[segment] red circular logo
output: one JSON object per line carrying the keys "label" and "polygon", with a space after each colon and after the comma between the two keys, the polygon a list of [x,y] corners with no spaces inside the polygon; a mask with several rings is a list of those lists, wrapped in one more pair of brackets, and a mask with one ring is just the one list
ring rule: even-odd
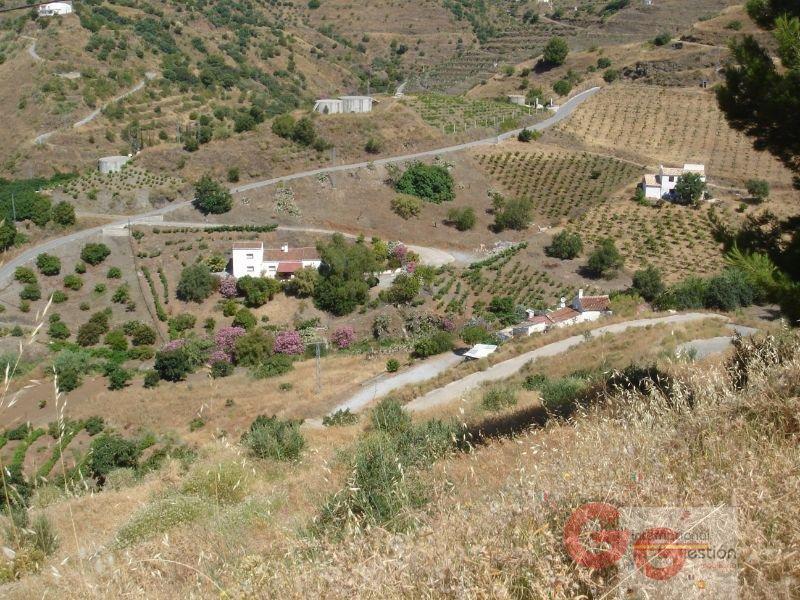
{"label": "red circular logo", "polygon": [[[687,550],[674,544],[680,537],[678,533],[668,528],[652,528],[645,531],[635,540],[633,548],[633,556],[635,565],[650,579],[663,581],[672,577],[678,573],[684,565],[687,557]],[[663,566],[659,566],[665,561],[669,563]],[[654,564],[657,559],[658,563]]]}

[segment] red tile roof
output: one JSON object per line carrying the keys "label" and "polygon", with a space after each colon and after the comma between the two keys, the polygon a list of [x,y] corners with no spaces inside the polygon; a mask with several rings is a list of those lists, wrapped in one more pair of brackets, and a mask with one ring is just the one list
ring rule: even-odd
{"label": "red tile roof", "polygon": [[319,260],[319,256],[315,247],[304,247],[300,248],[290,248],[285,253],[281,248],[269,249],[264,249],[264,261],[291,261],[314,260]]}
{"label": "red tile roof", "polygon": [[566,308],[561,308],[546,315],[549,321],[553,323],[558,323],[566,321],[575,317],[579,316],[580,313],[569,307],[564,307]]}
{"label": "red tile roof", "polygon": [[600,295],[598,296],[583,296],[581,299],[581,306],[583,311],[607,311],[610,307],[610,301],[608,295]]}
{"label": "red tile roof", "polygon": [[285,262],[279,262],[277,268],[277,273],[293,273],[298,270],[302,268],[302,262],[298,261],[287,261]]}

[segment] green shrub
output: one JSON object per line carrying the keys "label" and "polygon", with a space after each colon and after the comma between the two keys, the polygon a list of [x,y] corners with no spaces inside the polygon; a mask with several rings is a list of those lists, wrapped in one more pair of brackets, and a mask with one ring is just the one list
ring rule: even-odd
{"label": "green shrub", "polygon": [[668,44],[672,39],[672,35],[668,32],[662,32],[656,36],[653,40],[654,45],[659,46],[663,46]]}
{"label": "green shrub", "polygon": [[240,503],[247,495],[249,488],[248,472],[239,462],[229,461],[211,466],[205,465],[195,466],[186,479],[182,487],[182,492],[207,499],[221,505],[228,505]]}
{"label": "green shrub", "polygon": [[525,197],[520,199],[513,199],[502,203],[502,206],[494,210],[495,223],[494,224],[494,230],[498,233],[507,229],[518,230],[524,230],[530,225],[531,219],[532,204],[530,200]]}
{"label": "green shrub", "polygon": [[546,376],[542,374],[535,373],[527,376],[523,382],[522,387],[527,390],[531,391],[540,389],[544,385],[547,380]]}
{"label": "green shrub", "polygon": [[481,405],[484,410],[497,411],[516,405],[517,403],[516,391],[512,388],[507,386],[501,387],[494,387],[485,392],[482,398]]}
{"label": "green shrub", "polygon": [[759,203],[763,202],[769,195],[770,191],[769,183],[765,180],[761,179],[749,179],[746,183],[746,188],[748,193],[752,199]]}
{"label": "green shrub", "polygon": [[279,376],[292,370],[293,366],[293,362],[292,357],[284,354],[276,354],[267,358],[253,368],[251,372],[253,376],[257,379],[269,378]]}
{"label": "green shrub", "polygon": [[72,225],[76,223],[75,209],[71,204],[65,201],[61,201],[54,206],[52,210],[52,218],[55,223],[64,226]]}
{"label": "green shrub", "polygon": [[660,271],[652,265],[648,265],[646,268],[636,271],[633,276],[632,288],[643,298],[648,301],[652,301],[663,294],[666,289],[662,279]]}
{"label": "green shrub", "polygon": [[67,294],[59,290],[55,290],[51,295],[52,302],[55,304],[60,304],[66,302],[68,298]]}
{"label": "green shrub", "polygon": [[37,283],[37,277],[33,270],[29,268],[25,267],[17,267],[14,272],[14,279],[18,282],[26,284],[33,284]]}
{"label": "green shrub", "polygon": [[214,290],[216,281],[214,277],[211,273],[207,265],[200,263],[187,266],[182,270],[179,282],[176,289],[176,295],[180,300],[199,303],[208,298]]}
{"label": "green shrub", "polygon": [[448,213],[448,220],[460,231],[466,231],[472,229],[476,222],[476,217],[474,209],[471,207],[452,208]]}
{"label": "green shrub", "polygon": [[117,434],[104,433],[91,442],[91,451],[88,466],[92,475],[98,478],[102,478],[111,471],[117,468],[135,468],[142,451],[136,442],[124,438]]}
{"label": "green shrub", "polygon": [[84,427],[89,436],[94,436],[100,433],[104,430],[105,426],[103,417],[99,416],[91,416],[84,421]]}
{"label": "green shrub", "polygon": [[195,185],[195,196],[192,202],[195,207],[203,214],[222,214],[231,210],[232,206],[232,197],[229,191],[223,187],[209,175],[205,174]]}
{"label": "green shrub", "polygon": [[555,235],[550,245],[545,248],[545,253],[549,256],[565,260],[574,259],[583,251],[583,245],[581,237],[578,233],[563,230]]}
{"label": "green shrub", "polygon": [[264,459],[269,458],[276,460],[298,460],[305,445],[305,440],[300,431],[300,421],[292,420],[279,420],[276,416],[268,417],[261,415],[253,421],[248,432],[243,435],[242,442],[249,450],[253,456]]}
{"label": "green shrub", "polygon": [[111,253],[110,249],[103,243],[88,243],[82,249],[80,257],[81,256],[82,261],[91,265],[97,265],[104,261]]}
{"label": "green shrub", "polygon": [[66,288],[76,291],[81,289],[83,285],[83,279],[78,275],[74,274],[70,274],[66,276],[65,275],[63,283]]}
{"label": "green shrub", "polygon": [[122,272],[120,268],[116,267],[110,267],[107,272],[106,277],[110,279],[118,279],[122,277]]}
{"label": "green shrub", "polygon": [[231,363],[225,360],[217,361],[211,364],[210,374],[214,378],[221,378],[229,376],[233,373],[235,367]]}
{"label": "green shrub", "polygon": [[131,377],[130,372],[120,367],[113,367],[108,374],[108,390],[116,390],[123,389],[127,384]]}
{"label": "green shrub", "polygon": [[414,346],[414,355],[419,358],[424,358],[452,350],[454,343],[453,337],[449,332],[443,331],[438,331],[431,335],[417,341]]}
{"label": "green shrub", "polygon": [[398,196],[391,201],[391,207],[393,212],[402,218],[406,220],[419,215],[422,209],[422,200],[416,197],[410,196]]}
{"label": "green shrub", "polygon": [[175,526],[191,522],[205,515],[210,515],[213,511],[212,506],[206,499],[195,496],[190,496],[178,494],[172,494],[155,500],[137,511],[119,531],[116,536],[116,546],[124,548],[162,533]]}
{"label": "green shrub", "polygon": [[194,371],[194,367],[186,351],[182,348],[171,350],[162,350],[156,353],[154,367],[160,378],[166,381],[176,382],[185,379],[187,375]]}
{"label": "green shrub", "polygon": [[380,141],[376,139],[371,137],[367,141],[364,148],[365,151],[370,154],[376,154],[380,153],[382,149],[382,145]]}
{"label": "green shrub", "polygon": [[611,238],[604,238],[589,257],[587,267],[590,274],[596,277],[602,277],[608,279],[612,279],[623,266],[624,260],[614,242]]}
{"label": "green shrub", "polygon": [[568,79],[562,79],[555,82],[552,87],[553,91],[557,93],[560,96],[565,96],[569,94],[572,88],[572,85]]}
{"label": "green shrub", "polygon": [[403,193],[419,197],[434,203],[440,203],[444,201],[452,201],[455,197],[453,178],[446,168],[436,165],[428,165],[417,162],[408,167],[397,182],[396,189]]}
{"label": "green shrub", "polygon": [[386,366],[386,372],[393,373],[398,371],[400,367],[400,362],[396,359],[392,358],[387,361]]}
{"label": "green shrub", "polygon": [[329,415],[324,416],[322,422],[323,426],[329,427],[336,426],[348,426],[357,423],[359,419],[359,415],[351,412],[349,408],[344,409],[340,409]]}
{"label": "green shrub", "polygon": [[50,276],[59,275],[61,268],[61,260],[56,256],[50,255],[46,253],[42,253],[37,256],[36,261],[37,267],[42,274],[46,276]]}
{"label": "green shrub", "polygon": [[564,63],[569,52],[569,47],[567,42],[564,38],[558,37],[553,37],[547,43],[543,51],[543,60],[545,64],[552,67],[561,65]]}
{"label": "green shrub", "polygon": [[370,416],[371,424],[375,430],[384,432],[392,435],[396,435],[407,430],[411,427],[412,422],[410,414],[403,408],[397,400],[390,398],[385,398],[378,403],[373,409]]}
{"label": "green shrub", "polygon": [[463,342],[471,346],[480,343],[489,343],[493,340],[493,336],[484,326],[476,324],[465,326],[461,331],[460,336]]}
{"label": "green shrub", "polygon": [[32,284],[26,284],[20,292],[19,296],[22,300],[35,301],[41,299],[41,289],[38,283],[34,283]]}
{"label": "green shrub", "polygon": [[560,417],[568,417],[573,413],[581,396],[587,385],[585,380],[574,377],[570,377],[553,380],[546,380],[539,387],[543,406],[548,412]]}
{"label": "green shrub", "polygon": [[145,388],[152,388],[157,387],[160,380],[159,373],[155,370],[149,370],[145,372],[143,384]]}

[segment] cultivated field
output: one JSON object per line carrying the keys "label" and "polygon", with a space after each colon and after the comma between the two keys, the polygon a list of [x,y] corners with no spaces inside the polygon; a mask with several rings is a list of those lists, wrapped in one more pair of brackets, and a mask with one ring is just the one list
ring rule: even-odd
{"label": "cultivated field", "polygon": [[555,224],[567,219],[572,220],[616,193],[623,187],[632,184],[641,174],[641,167],[608,157],[584,152],[569,152],[548,146],[535,145],[530,151],[525,144],[514,144],[513,149],[502,152],[497,150],[487,154],[478,154],[476,159],[490,179],[513,197],[530,199],[535,214],[549,224]]}

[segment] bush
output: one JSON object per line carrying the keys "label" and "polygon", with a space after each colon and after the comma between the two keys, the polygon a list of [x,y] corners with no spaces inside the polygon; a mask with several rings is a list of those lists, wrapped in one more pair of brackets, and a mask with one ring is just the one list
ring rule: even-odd
{"label": "bush", "polygon": [[484,326],[475,324],[476,325],[466,325],[461,331],[460,336],[463,342],[471,346],[480,343],[490,343],[493,339],[492,335]]}
{"label": "bush", "polygon": [[70,274],[64,277],[63,284],[66,288],[76,291],[80,290],[82,287],[84,282],[80,276],[75,274]]}
{"label": "bush", "polygon": [[252,375],[257,379],[276,377],[291,371],[293,367],[293,360],[291,356],[283,354],[276,354],[267,358],[260,364],[253,368]]}
{"label": "bush", "polygon": [[145,324],[137,323],[133,329],[131,335],[131,341],[134,346],[148,346],[154,344],[156,341],[156,331],[151,327]]}
{"label": "bush", "polygon": [[331,340],[338,349],[345,349],[352,345],[355,341],[356,337],[354,329],[352,326],[342,326],[334,330],[331,336]]}
{"label": "bush", "polygon": [[206,174],[195,184],[195,196],[192,203],[202,214],[222,214],[231,210],[232,206],[232,197],[229,191],[221,186],[217,181],[213,179],[210,175]]}
{"label": "bush", "polygon": [[583,250],[583,245],[581,237],[578,233],[563,230],[555,235],[550,245],[545,248],[545,253],[549,256],[565,260],[576,258]]}
{"label": "bush", "polygon": [[35,301],[41,299],[41,289],[38,283],[34,283],[32,284],[26,284],[20,292],[19,296],[21,300]]}
{"label": "bush", "polygon": [[396,184],[396,189],[403,193],[419,197],[431,202],[438,203],[445,201],[452,201],[455,197],[453,178],[446,168],[436,165],[427,165],[418,161],[407,168]]}
{"label": "bush", "polygon": [[110,267],[107,272],[106,277],[110,279],[120,279],[122,276],[122,272],[120,268],[116,267]]}
{"label": "bush", "polygon": [[37,277],[33,270],[29,268],[25,267],[17,267],[14,272],[14,279],[21,283],[33,284],[37,283]]}
{"label": "bush", "polygon": [[61,201],[54,206],[52,210],[52,220],[59,225],[66,226],[72,225],[76,223],[75,209],[71,204],[65,201]]}
{"label": "bush", "polygon": [[298,331],[282,331],[276,335],[273,349],[277,353],[289,355],[300,355],[304,353],[305,347]]}
{"label": "bush", "polygon": [[600,57],[597,61],[597,68],[602,69],[606,69],[611,66],[612,62],[608,57]]}
{"label": "bush", "polygon": [[668,32],[662,32],[656,36],[653,40],[654,45],[659,46],[663,46],[668,44],[672,39],[672,35]]}
{"label": "bush", "polygon": [[210,371],[212,378],[221,378],[229,376],[233,373],[234,369],[233,364],[226,360],[217,360],[212,363]]}
{"label": "bush", "polygon": [[182,271],[176,290],[176,296],[183,301],[199,303],[208,298],[214,290],[215,280],[207,265],[200,263],[185,267]]}
{"label": "bush", "polygon": [[81,260],[93,266],[101,263],[110,255],[111,251],[104,243],[89,243],[84,246],[81,252]]}
{"label": "bush", "polygon": [[126,351],[128,347],[128,342],[123,331],[118,328],[107,333],[105,337],[105,344],[115,351]]}
{"label": "bush", "polygon": [[212,514],[212,507],[207,500],[194,496],[172,494],[154,500],[137,511],[120,529],[116,537],[116,545],[121,549],[147,539],[163,532],[172,527],[193,521],[204,515]]}
{"label": "bush", "polygon": [[90,456],[88,462],[89,469],[93,476],[101,479],[111,471],[118,468],[136,468],[141,451],[137,443],[115,434],[104,433],[92,441]]}
{"label": "bush", "polygon": [[613,278],[622,267],[624,263],[624,261],[616,246],[611,238],[604,238],[600,243],[589,258],[587,267],[591,275],[595,277],[602,277],[608,279]]}
{"label": "bush", "polygon": [[762,202],[769,196],[770,190],[769,184],[766,180],[758,179],[749,179],[746,183],[746,189],[751,198],[757,202]]}
{"label": "bush", "polygon": [[519,230],[525,230],[530,224],[532,206],[530,200],[524,198],[522,199],[514,199],[503,203],[503,206],[494,212],[495,221],[494,226],[495,232],[500,232],[506,229]]}
{"label": "bush", "polygon": [[466,231],[472,229],[476,222],[476,217],[474,209],[471,207],[452,208],[448,213],[448,220],[460,231]]}
{"label": "bush", "polygon": [[84,428],[89,436],[94,436],[100,433],[104,430],[105,426],[103,417],[94,415],[96,416],[91,416],[84,421]]}
{"label": "bush", "polygon": [[298,297],[308,297],[313,296],[319,279],[319,274],[317,269],[313,267],[303,267],[295,272],[291,280],[285,284],[285,291]]}
{"label": "bush", "polygon": [[419,292],[420,288],[420,280],[412,275],[405,273],[400,273],[395,278],[387,291],[385,296],[388,301],[394,304],[407,304],[413,301]]}
{"label": "bush", "polygon": [[619,71],[615,69],[607,69],[603,74],[603,78],[606,83],[611,83],[619,78]]}
{"label": "bush", "polygon": [[70,335],[70,331],[66,324],[59,320],[50,324],[48,330],[48,334],[51,338],[59,340],[69,339]]}
{"label": "bush", "polygon": [[237,281],[237,289],[240,295],[244,296],[244,302],[246,306],[256,308],[261,306],[273,298],[276,293],[280,290],[280,286],[279,282],[271,278],[265,278],[248,276],[240,277]]}
{"label": "bush", "polygon": [[452,350],[454,345],[454,341],[452,336],[449,332],[443,331],[438,331],[428,337],[419,340],[415,343],[413,352],[416,357],[420,358],[424,358]]}
{"label": "bush", "polygon": [[108,373],[108,390],[118,390],[124,388],[127,384],[131,377],[130,372],[125,369],[118,367],[113,367]]}
{"label": "bush", "polygon": [[391,201],[391,208],[394,213],[406,220],[419,215],[422,209],[422,200],[412,196],[398,196]]}
{"label": "bush", "polygon": [[526,128],[523,128],[518,134],[516,139],[520,142],[527,143],[537,139],[542,136],[540,131]]}
{"label": "bush", "polygon": [[481,405],[483,409],[491,411],[498,411],[516,405],[517,403],[516,391],[512,387],[505,386],[503,387],[494,387],[485,392],[482,398]]}
{"label": "bush", "polygon": [[284,114],[276,117],[273,121],[271,128],[273,133],[285,139],[290,139],[293,133],[295,125],[295,119],[289,114]]}
{"label": "bush", "polygon": [[248,483],[248,473],[239,462],[229,461],[212,466],[198,466],[194,468],[185,481],[182,487],[182,492],[209,499],[221,505],[228,505],[241,502],[247,496],[249,488]]}
{"label": "bush", "polygon": [[544,49],[543,54],[543,60],[547,65],[552,67],[561,65],[564,63],[569,52],[569,47],[565,39],[560,37],[554,37],[549,40]]}
{"label": "bush", "polygon": [[230,167],[227,172],[227,181],[231,183],[237,183],[240,179],[240,171],[238,167]]}
{"label": "bush", "polygon": [[569,94],[572,88],[571,82],[567,79],[562,79],[557,81],[553,84],[552,89],[560,96],[565,96]]}
{"label": "bush", "polygon": [[86,272],[87,268],[85,263],[81,262],[77,262],[74,267],[74,272],[78,274],[83,274]]}
{"label": "bush", "polygon": [[76,342],[81,346],[92,346],[99,343],[100,339],[108,330],[107,326],[105,327],[100,323],[94,321],[90,321],[80,326],[76,335]]}
{"label": "bush", "polygon": [[59,275],[61,268],[61,262],[59,258],[55,256],[45,253],[37,255],[36,263],[37,267],[42,274],[46,276],[50,276]]}
{"label": "bush", "polygon": [[248,432],[242,436],[242,442],[249,450],[253,456],[263,459],[270,458],[276,460],[298,460],[305,445],[305,440],[300,431],[300,421],[292,420],[279,420],[276,416],[268,417],[260,415],[253,421]]}
{"label": "bush", "polygon": [[650,302],[654,300],[665,292],[665,287],[659,270],[650,265],[644,269],[636,271],[633,276],[633,281],[632,288],[644,299]]}
{"label": "bush", "polygon": [[232,327],[242,328],[249,331],[255,328],[257,324],[257,320],[251,311],[246,308],[241,308],[236,313],[232,322]]}
{"label": "bush", "polygon": [[160,377],[157,371],[153,370],[149,370],[145,372],[143,384],[145,388],[153,388],[157,386],[160,380]]}
{"label": "bush", "polygon": [[412,422],[411,416],[400,404],[397,400],[390,398],[385,398],[376,405],[371,412],[370,421],[372,426],[375,430],[384,432],[394,436],[410,429]]}
{"label": "bush", "polygon": [[376,154],[380,153],[382,149],[382,145],[380,141],[374,138],[369,138],[366,143],[364,148],[367,153],[372,154]]}
{"label": "bush", "polygon": [[262,329],[254,329],[243,335],[238,337],[234,344],[233,356],[236,364],[243,366],[249,366],[254,367],[263,363],[273,353],[274,338]]}
{"label": "bush", "polygon": [[754,297],[754,292],[746,277],[742,272],[735,269],[728,269],[721,274],[708,280],[706,288],[705,302],[706,308],[715,308],[727,311],[731,311],[737,308],[752,305]]}
{"label": "bush", "polygon": [[587,384],[583,379],[572,377],[544,381],[540,386],[541,401],[544,408],[550,413],[560,417],[568,417],[573,413],[579,399]]}
{"label": "bush", "polygon": [[393,373],[398,371],[400,367],[400,362],[396,359],[392,358],[387,361],[386,366],[386,372]]}
{"label": "bush", "polygon": [[323,426],[329,427],[336,426],[348,426],[357,423],[359,419],[359,415],[351,412],[349,408],[345,409],[340,409],[329,415],[324,416],[322,422]]}
{"label": "bush", "polygon": [[156,353],[154,367],[160,378],[167,381],[176,382],[182,380],[195,369],[189,357],[182,347],[172,350],[162,350]]}
{"label": "bush", "polygon": [[698,277],[689,277],[672,287],[666,292],[656,299],[656,307],[662,310],[671,308],[682,310],[704,308],[706,299],[706,290],[707,286],[706,281]]}

